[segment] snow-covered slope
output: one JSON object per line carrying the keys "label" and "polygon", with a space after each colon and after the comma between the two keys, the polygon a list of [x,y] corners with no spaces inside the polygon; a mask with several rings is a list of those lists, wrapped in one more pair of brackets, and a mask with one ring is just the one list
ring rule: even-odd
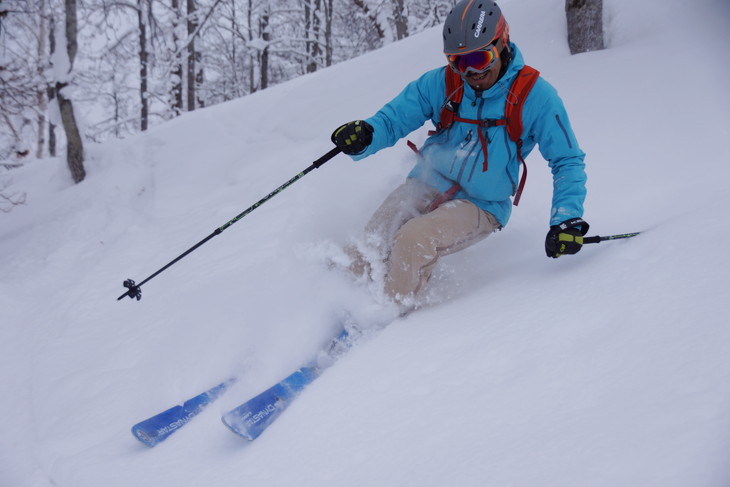
{"label": "snow-covered slope", "polygon": [[[730,5],[724,0],[604,0],[611,49],[571,57],[567,51],[562,0],[502,0],[513,37],[526,57],[561,92],[588,160],[589,190],[585,217],[599,235],[645,230],[637,239],[590,246],[574,257],[545,259],[543,249],[551,196],[550,173],[537,152],[528,160],[530,175],[524,196],[507,229],[472,248],[443,260],[429,290],[436,304],[395,322],[355,349],[313,384],[262,437],[249,445],[220,424],[220,414],[268,386],[307,360],[334,330],[335,316],[346,308],[364,317],[378,312],[370,291],[323,267],[323,258],[359,231],[380,201],[406,175],[413,157],[404,144],[356,164],[340,155],[144,286],[142,302],[117,301],[124,278],[141,280],[330,150],[329,133],[343,121],[367,117],[423,71],[442,63],[438,28],[367,55],[240,100],[192,113],[137,137],[89,148],[88,180],[74,187],[61,160],[38,160],[13,173],[14,189],[27,192],[27,205],[0,216],[0,485],[5,486],[359,486],[725,486],[730,484],[730,378],[728,314],[728,159],[725,141],[730,133],[730,98],[727,92]],[[129,426],[233,375],[242,378],[234,389],[174,436],[151,451],[135,441]],[[411,137],[416,143],[424,139],[426,127]]]}

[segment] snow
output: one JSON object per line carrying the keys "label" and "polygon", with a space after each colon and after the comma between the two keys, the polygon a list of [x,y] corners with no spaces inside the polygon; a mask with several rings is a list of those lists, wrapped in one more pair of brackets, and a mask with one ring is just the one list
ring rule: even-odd
{"label": "snow", "polygon": [[[37,160],[12,173],[14,191],[27,193],[27,203],[0,217],[0,429],[0,485],[41,487],[130,486],[321,486],[730,486],[730,378],[728,314],[728,169],[725,142],[730,134],[730,96],[726,90],[729,5],[726,1],[606,0],[609,50],[569,56],[561,0],[502,1],[514,38],[527,58],[560,91],[587,157],[589,188],[585,217],[599,235],[645,230],[638,238],[587,246],[579,255],[553,260],[543,256],[552,189],[549,171],[537,152],[528,159],[530,173],[523,198],[506,230],[441,262],[428,293],[434,304],[375,333],[328,370],[254,443],[238,438],[221,425],[219,415],[269,386],[307,361],[335,330],[336,317],[346,308],[361,318],[379,315],[378,294],[325,267],[324,260],[357,234],[380,201],[407,173],[413,157],[404,143],[356,164],[340,155],[286,190],[144,286],[142,301],[118,300],[124,278],[140,281],[329,151],[329,133],[343,121],[367,117],[424,71],[443,62],[437,28],[353,60],[226,104],[190,113],[137,137],[87,147],[87,181],[73,186],[64,160]],[[231,391],[154,450],[143,446],[128,431],[132,425],[227,379],[233,373],[241,378]],[[410,137],[420,143],[428,126]]]}

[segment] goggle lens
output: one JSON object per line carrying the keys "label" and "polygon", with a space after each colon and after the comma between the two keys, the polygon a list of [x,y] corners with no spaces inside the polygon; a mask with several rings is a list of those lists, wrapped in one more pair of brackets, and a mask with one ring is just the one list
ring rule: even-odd
{"label": "goggle lens", "polygon": [[485,71],[491,67],[498,58],[499,54],[495,45],[492,45],[483,50],[476,51],[461,55],[448,55],[447,58],[451,67],[461,74],[466,74],[471,71],[478,73]]}

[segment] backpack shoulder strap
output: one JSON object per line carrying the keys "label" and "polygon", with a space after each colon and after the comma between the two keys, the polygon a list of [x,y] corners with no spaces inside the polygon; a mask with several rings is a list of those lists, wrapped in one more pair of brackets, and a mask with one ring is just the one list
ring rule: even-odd
{"label": "backpack shoulder strap", "polygon": [[505,109],[505,117],[507,121],[507,128],[508,134],[511,140],[516,143],[517,149],[517,157],[522,166],[523,170],[518,187],[516,191],[513,203],[516,207],[518,205],[526,182],[527,172],[527,167],[524,159],[522,155],[522,135],[523,131],[522,116],[522,111],[526,100],[530,92],[539,78],[539,71],[529,66],[525,65],[520,71],[514,81],[508,94]]}
{"label": "backpack shoulder strap", "polygon": [[447,66],[445,71],[446,91],[446,98],[441,110],[438,127],[439,130],[448,128],[453,124],[454,120],[458,113],[459,106],[463,98],[464,90],[463,86],[464,82],[460,75]]}
{"label": "backpack shoulder strap", "polygon": [[[518,205],[526,180],[527,168],[521,153],[522,147],[522,142],[521,138],[523,130],[522,119],[522,112],[526,99],[540,76],[539,71],[529,66],[525,65],[520,71],[512,84],[506,100],[505,113],[505,119],[490,121],[496,125],[506,125],[509,137],[517,146],[517,157],[523,168],[523,172],[512,204]],[[441,108],[439,123],[436,129],[441,130],[451,127],[456,119],[464,122],[481,124],[481,121],[458,119],[458,110],[464,94],[464,82],[460,75],[447,66],[445,71],[446,93],[446,98]],[[482,140],[485,150],[485,172],[486,170],[486,142]],[[409,141],[409,146],[418,153],[418,149]]]}
{"label": "backpack shoulder strap", "polygon": [[520,140],[523,131],[522,118],[522,111],[528,95],[534,86],[538,79],[540,74],[537,70],[529,66],[525,65],[520,71],[514,81],[507,96],[507,100],[505,108],[505,117],[507,121],[507,127],[509,136],[512,141],[517,142]]}

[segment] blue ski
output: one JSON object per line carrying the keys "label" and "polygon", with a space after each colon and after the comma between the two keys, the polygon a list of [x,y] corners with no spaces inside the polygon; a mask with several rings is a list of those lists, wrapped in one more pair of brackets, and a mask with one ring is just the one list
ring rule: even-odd
{"label": "blue ski", "polygon": [[133,426],[131,431],[137,439],[149,447],[153,447],[164,440],[183,426],[219,397],[234,383],[236,379],[230,379],[186,401],[182,405],[178,405],[153,416]]}
{"label": "blue ski", "polygon": [[235,433],[251,441],[255,439],[280,416],[306,386],[310,384],[334,363],[334,359],[352,346],[354,340],[344,328],[329,344],[321,355],[324,360],[314,360],[294,372],[273,386],[235,408],[224,414],[222,418],[223,423]]}

